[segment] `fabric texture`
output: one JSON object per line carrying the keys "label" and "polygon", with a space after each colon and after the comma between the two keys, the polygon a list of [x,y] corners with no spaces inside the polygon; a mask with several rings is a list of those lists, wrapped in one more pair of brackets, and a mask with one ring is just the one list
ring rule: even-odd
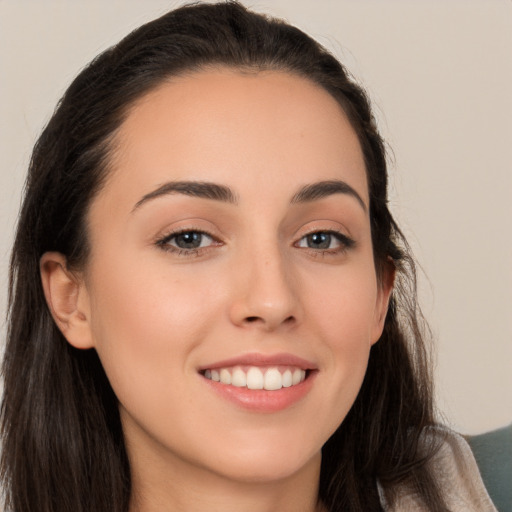
{"label": "fabric texture", "polygon": [[[442,442],[439,450],[429,463],[434,475],[438,478],[441,485],[441,489],[448,508],[452,512],[497,512],[482,481],[477,464],[468,443],[459,435],[450,430],[442,428],[436,428],[430,430],[426,436],[426,441],[432,441],[431,435]],[[379,485],[379,492],[383,509],[387,512],[429,512],[418,496],[406,487],[397,490],[398,499],[392,507],[387,502]]]}
{"label": "fabric texture", "polygon": [[512,512],[512,424],[500,429],[473,436],[466,437],[477,463],[484,483],[497,509],[501,512]]}

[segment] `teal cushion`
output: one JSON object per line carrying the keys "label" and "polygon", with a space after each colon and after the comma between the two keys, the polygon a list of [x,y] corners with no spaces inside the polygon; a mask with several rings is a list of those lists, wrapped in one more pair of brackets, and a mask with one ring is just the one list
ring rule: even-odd
{"label": "teal cushion", "polygon": [[499,512],[512,512],[512,424],[504,428],[479,435],[467,437],[467,440],[472,450],[478,465],[483,480],[489,494]]}

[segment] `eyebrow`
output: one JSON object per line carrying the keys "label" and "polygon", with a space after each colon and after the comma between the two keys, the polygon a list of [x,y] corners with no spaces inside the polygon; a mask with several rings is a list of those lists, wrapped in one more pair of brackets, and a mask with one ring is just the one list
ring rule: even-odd
{"label": "eyebrow", "polygon": [[367,206],[357,191],[345,182],[341,180],[326,180],[304,186],[293,196],[291,202],[292,204],[309,202],[317,200],[336,194],[345,194],[354,197],[366,213],[367,209]]}
{"label": "eyebrow", "polygon": [[178,181],[166,183],[149,193],[145,195],[137,202],[132,210],[132,212],[148,201],[162,196],[176,193],[199,198],[210,199],[233,204],[237,203],[237,197],[230,188],[226,186],[209,182],[189,181]]}
{"label": "eyebrow", "polygon": [[[143,204],[153,199],[170,194],[181,194],[193,197],[215,200],[232,204],[237,204],[238,200],[236,194],[227,186],[210,182],[190,181],[177,181],[165,183],[142,197],[133,207],[132,212],[139,208]],[[354,197],[366,213],[367,207],[360,195],[352,187],[342,180],[328,180],[306,185],[299,189],[293,196],[291,200],[291,204],[297,204],[309,202],[325,198],[335,194],[345,194]]]}

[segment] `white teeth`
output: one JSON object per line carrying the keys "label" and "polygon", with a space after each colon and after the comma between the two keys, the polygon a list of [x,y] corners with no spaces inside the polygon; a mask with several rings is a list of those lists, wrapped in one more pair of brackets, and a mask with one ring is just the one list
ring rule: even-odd
{"label": "white teeth", "polygon": [[302,374],[301,370],[299,369],[295,369],[292,375],[292,385],[295,385],[301,382]]}
{"label": "white teeth", "polygon": [[220,374],[220,382],[224,384],[231,384],[231,380],[232,381],[230,372],[226,369],[221,369]]}
{"label": "white teeth", "polygon": [[271,367],[266,369],[253,366],[248,368],[246,371],[240,367],[215,369],[208,369],[204,371],[204,377],[208,379],[228,385],[232,385],[236,387],[246,387],[253,390],[261,390],[263,389],[271,391],[296,385],[303,381],[306,375],[306,371],[298,368],[287,368],[282,372],[276,367]]}
{"label": "white teeth", "polygon": [[282,386],[285,387],[290,387],[292,384],[292,372],[289,370],[287,370],[283,373],[282,378]]}
{"label": "white teeth", "polygon": [[246,387],[247,385],[247,377],[244,371],[240,368],[235,368],[233,371],[231,384],[237,387]]}
{"label": "white teeth", "polygon": [[254,390],[263,389],[264,381],[263,374],[259,368],[255,367],[251,367],[247,373],[247,387]]}
{"label": "white teeth", "polygon": [[281,374],[277,368],[271,368],[266,371],[264,382],[264,389],[269,390],[277,390],[282,388],[282,378]]}

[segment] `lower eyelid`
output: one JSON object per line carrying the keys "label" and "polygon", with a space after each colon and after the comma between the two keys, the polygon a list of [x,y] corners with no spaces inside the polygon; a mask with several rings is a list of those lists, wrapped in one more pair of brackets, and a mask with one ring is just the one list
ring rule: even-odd
{"label": "lower eyelid", "polygon": [[[166,251],[174,253],[181,256],[197,256],[217,246],[223,245],[222,241],[213,235],[202,229],[187,228],[177,230],[160,237],[155,241],[155,245]],[[320,254],[321,253],[335,255],[353,248],[357,242],[343,233],[330,229],[317,229],[303,235],[294,245],[299,248],[308,250],[312,253]],[[177,236],[191,232],[198,233],[209,239],[208,245],[192,248],[183,248],[170,243]],[[298,245],[307,237],[316,233],[323,233],[331,235],[337,242],[336,247],[324,248],[324,249]]]}
{"label": "lower eyelid", "polygon": [[[298,244],[309,236],[319,233],[322,233],[330,235],[339,243],[341,247],[348,249],[354,246],[356,242],[351,238],[343,233],[336,231],[327,229],[323,230],[319,229],[306,233],[294,244],[298,246]],[[338,248],[333,248],[331,249],[322,249],[325,251],[334,250]],[[319,251],[320,249],[315,249],[307,247],[307,248]]]}
{"label": "lower eyelid", "polygon": [[167,234],[159,236],[155,239],[154,244],[164,249],[169,248],[173,248],[178,250],[182,250],[182,248],[176,246],[171,243],[174,239],[185,233],[198,233],[209,238],[210,240],[215,241],[214,237],[208,233],[201,230],[195,229],[184,229],[171,232]]}

